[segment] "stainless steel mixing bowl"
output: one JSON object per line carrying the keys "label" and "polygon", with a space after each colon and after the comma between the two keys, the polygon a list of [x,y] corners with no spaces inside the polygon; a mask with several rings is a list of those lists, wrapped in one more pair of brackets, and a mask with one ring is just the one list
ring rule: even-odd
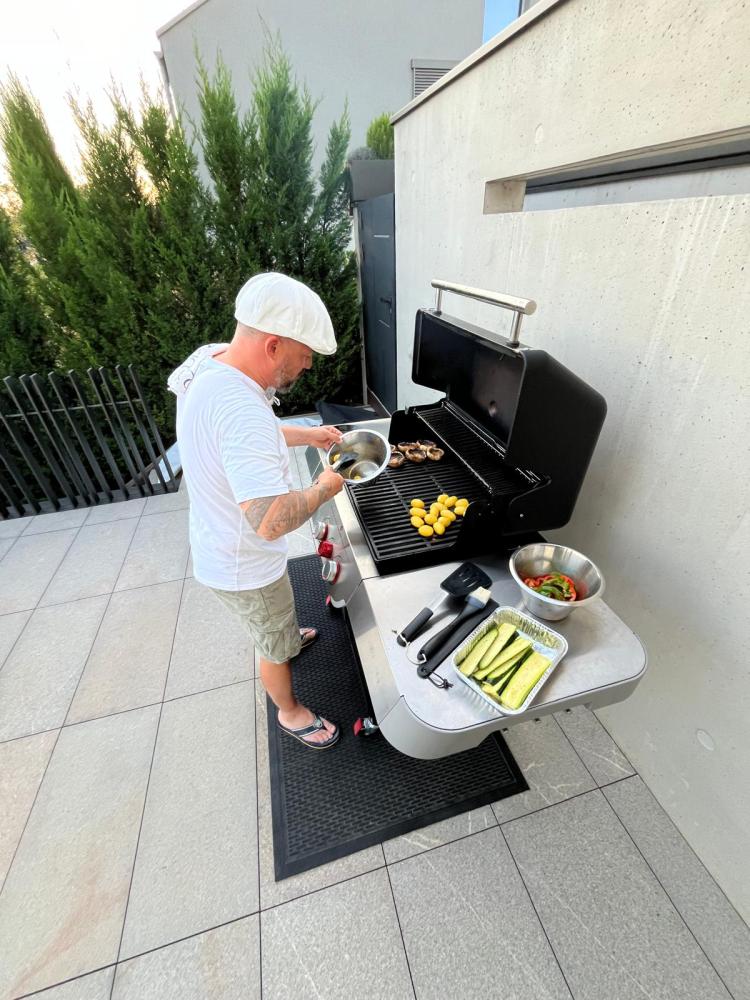
{"label": "stainless steel mixing bowl", "polygon": [[[543,542],[522,546],[509,559],[510,572],[521,591],[524,606],[535,616],[550,621],[558,621],[567,617],[575,610],[602,596],[604,589],[604,578],[594,563],[585,556],[569,547],[554,543]],[[560,572],[570,577],[575,584],[578,598],[575,602],[565,602],[541,595],[523,583],[523,578],[534,577],[553,572]]]}
{"label": "stainless steel mixing bowl", "polygon": [[334,465],[340,453],[344,452],[357,454],[358,459],[355,463],[341,468],[340,474],[354,485],[370,481],[380,474],[387,466],[391,456],[390,446],[386,438],[376,431],[365,429],[356,429],[344,433],[342,441],[331,446],[327,452],[325,462],[328,467]]}

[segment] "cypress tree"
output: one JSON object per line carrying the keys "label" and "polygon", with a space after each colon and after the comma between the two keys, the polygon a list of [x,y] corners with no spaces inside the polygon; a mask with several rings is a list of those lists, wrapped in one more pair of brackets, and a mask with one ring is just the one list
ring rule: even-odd
{"label": "cypress tree", "polygon": [[51,327],[45,315],[34,286],[32,266],[24,254],[19,237],[13,225],[11,216],[0,204],[0,374],[4,376],[10,374],[18,375],[36,371],[45,372],[55,366],[54,345],[51,338]]}

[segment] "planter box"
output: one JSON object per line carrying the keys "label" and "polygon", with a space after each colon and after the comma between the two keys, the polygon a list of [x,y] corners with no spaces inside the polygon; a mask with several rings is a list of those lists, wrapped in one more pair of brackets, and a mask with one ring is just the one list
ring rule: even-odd
{"label": "planter box", "polygon": [[356,203],[394,191],[394,160],[377,160],[350,160],[347,165],[351,184],[351,200]]}

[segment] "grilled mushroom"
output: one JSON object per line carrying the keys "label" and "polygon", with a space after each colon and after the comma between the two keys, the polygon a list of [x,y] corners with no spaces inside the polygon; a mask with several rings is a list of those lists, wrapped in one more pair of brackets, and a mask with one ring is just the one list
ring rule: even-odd
{"label": "grilled mushroom", "polygon": [[392,454],[390,459],[388,463],[389,468],[399,468],[405,463],[406,459],[405,455],[395,450]]}
{"label": "grilled mushroom", "polygon": [[407,450],[404,454],[407,459],[415,463],[420,463],[426,461],[426,453],[419,448],[414,448]]}
{"label": "grilled mushroom", "polygon": [[420,439],[416,444],[424,450],[428,450],[428,449],[437,447],[436,442],[426,439]]}
{"label": "grilled mushroom", "polygon": [[413,450],[418,448],[417,442],[400,442],[397,446],[399,452],[406,454],[408,451]]}
{"label": "grilled mushroom", "polygon": [[426,448],[426,453],[428,459],[435,461],[439,461],[444,455],[444,450],[436,446]]}

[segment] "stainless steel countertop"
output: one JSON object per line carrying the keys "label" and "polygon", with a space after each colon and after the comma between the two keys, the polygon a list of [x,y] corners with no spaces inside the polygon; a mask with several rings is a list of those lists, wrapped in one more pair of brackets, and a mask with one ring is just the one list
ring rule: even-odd
{"label": "stainless steel countertop", "polygon": [[[498,718],[497,713],[481,703],[454,674],[448,657],[436,672],[455,684],[447,692],[419,677],[405,650],[396,641],[395,632],[407,624],[418,611],[441,593],[439,583],[460,564],[452,562],[436,566],[364,581],[375,623],[399,691],[415,716],[431,727],[453,731],[484,724]],[[637,637],[601,599],[586,607],[575,610],[565,621],[544,623],[565,637],[569,645],[568,653],[535,699],[529,714],[559,710],[574,704],[601,701],[604,690],[637,681],[647,665],[645,650]],[[499,605],[523,609],[518,588],[509,573],[506,559],[473,559],[492,579],[492,597]],[[416,640],[411,652],[412,658],[433,631],[437,631],[449,619],[443,619]]]}

